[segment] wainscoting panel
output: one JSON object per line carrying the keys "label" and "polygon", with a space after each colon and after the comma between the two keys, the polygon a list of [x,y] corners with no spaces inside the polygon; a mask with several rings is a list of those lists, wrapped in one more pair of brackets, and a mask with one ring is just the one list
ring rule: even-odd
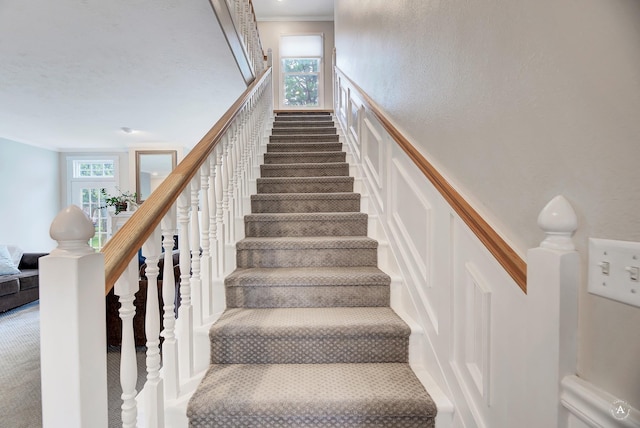
{"label": "wainscoting panel", "polygon": [[375,186],[372,189],[378,205],[382,211],[386,210],[382,195],[384,180],[386,173],[385,162],[386,158],[385,153],[385,147],[383,143],[382,138],[370,120],[365,117],[363,121],[362,129],[363,153],[363,160],[366,172],[372,182]]}

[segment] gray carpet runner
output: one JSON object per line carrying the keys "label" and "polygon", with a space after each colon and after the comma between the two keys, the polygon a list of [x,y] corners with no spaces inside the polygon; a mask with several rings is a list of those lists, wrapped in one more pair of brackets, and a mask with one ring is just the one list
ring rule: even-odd
{"label": "gray carpet runner", "polygon": [[252,214],[245,216],[245,238],[237,242],[237,269],[225,279],[227,309],[210,330],[211,366],[188,404],[189,427],[435,427],[436,406],[407,363],[410,328],[389,307],[390,278],[377,267],[377,241],[367,237],[367,215],[360,212],[360,195],[352,191],[354,183],[330,113],[282,113],[277,115],[257,184],[258,193],[251,197]]}

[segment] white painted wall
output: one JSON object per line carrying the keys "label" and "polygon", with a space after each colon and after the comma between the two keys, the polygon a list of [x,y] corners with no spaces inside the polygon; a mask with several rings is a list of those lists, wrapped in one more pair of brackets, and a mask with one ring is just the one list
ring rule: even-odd
{"label": "white painted wall", "polygon": [[55,242],[49,238],[49,229],[51,222],[60,210],[60,173],[57,152],[39,148],[0,138],[0,203],[0,243],[17,245],[27,252],[47,252],[56,247]]}
{"label": "white painted wall", "polygon": [[280,93],[281,89],[281,80],[279,60],[279,43],[281,35],[292,34],[316,34],[320,33],[324,34],[324,68],[323,105],[321,108],[328,109],[332,108],[333,101],[332,88],[332,54],[334,46],[334,23],[331,21],[307,21],[303,22],[291,21],[260,21],[258,27],[264,52],[271,48],[273,52],[273,76],[274,98],[274,109],[282,109]]}
{"label": "white painted wall", "polygon": [[[369,1],[366,8],[356,0],[336,0],[335,28],[338,67],[367,92],[415,145],[524,256],[526,249],[537,246],[542,237],[535,220],[541,208],[556,194],[564,194],[578,213],[580,225],[575,241],[585,263],[587,236],[640,241],[640,169],[638,165],[640,94],[640,3],[633,0],[587,0],[581,3],[524,0],[465,2]],[[579,375],[632,405],[640,408],[640,370],[637,363],[640,341],[636,340],[640,309],[586,294],[585,267],[580,296]]]}

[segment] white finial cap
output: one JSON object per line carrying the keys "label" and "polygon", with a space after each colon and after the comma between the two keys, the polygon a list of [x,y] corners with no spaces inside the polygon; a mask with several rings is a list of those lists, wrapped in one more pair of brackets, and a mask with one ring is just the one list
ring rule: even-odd
{"label": "white finial cap", "polygon": [[95,229],[93,223],[82,209],[75,205],[70,205],[59,213],[53,221],[50,227],[50,237],[58,242],[58,247],[50,253],[54,254],[62,252],[77,254],[86,254],[95,252],[89,245],[88,242],[95,234]]}
{"label": "white finial cap", "polygon": [[551,200],[541,211],[538,218],[538,226],[545,232],[546,236],[540,246],[544,248],[548,248],[560,250],[574,250],[575,246],[572,240],[573,235],[578,226],[577,216],[570,203],[563,196],[559,195]]}

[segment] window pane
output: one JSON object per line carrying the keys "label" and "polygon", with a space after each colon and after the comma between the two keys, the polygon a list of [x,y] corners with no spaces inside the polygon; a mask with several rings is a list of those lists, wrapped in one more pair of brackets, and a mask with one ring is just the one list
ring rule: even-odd
{"label": "window pane", "polygon": [[294,58],[292,59],[283,59],[283,70],[285,73],[296,72],[303,72],[307,73],[312,72],[319,72],[320,59],[312,59]]}
{"label": "window pane", "polygon": [[101,161],[74,161],[74,178],[80,178],[115,177],[115,162],[111,160],[107,161],[99,160]]}
{"label": "window pane", "polygon": [[318,93],[318,74],[285,74],[284,81],[285,91],[284,104],[290,106],[319,106]]}

